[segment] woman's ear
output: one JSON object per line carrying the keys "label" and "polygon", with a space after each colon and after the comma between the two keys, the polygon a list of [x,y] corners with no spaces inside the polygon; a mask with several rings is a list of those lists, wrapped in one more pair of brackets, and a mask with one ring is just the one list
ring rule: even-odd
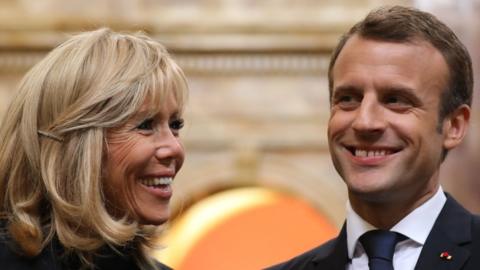
{"label": "woman's ear", "polygon": [[470,113],[470,108],[467,104],[463,104],[456,109],[451,113],[444,118],[442,129],[444,137],[443,145],[445,149],[450,150],[454,148],[460,144],[466,134],[469,125]]}

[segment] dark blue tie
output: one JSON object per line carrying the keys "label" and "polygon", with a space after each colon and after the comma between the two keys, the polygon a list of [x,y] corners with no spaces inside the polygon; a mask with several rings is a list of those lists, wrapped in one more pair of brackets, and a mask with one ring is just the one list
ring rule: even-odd
{"label": "dark blue tie", "polygon": [[369,231],[362,235],[359,240],[362,244],[369,259],[369,270],[394,270],[392,262],[396,243],[405,239],[405,236],[395,232],[384,230],[372,230],[374,231]]}

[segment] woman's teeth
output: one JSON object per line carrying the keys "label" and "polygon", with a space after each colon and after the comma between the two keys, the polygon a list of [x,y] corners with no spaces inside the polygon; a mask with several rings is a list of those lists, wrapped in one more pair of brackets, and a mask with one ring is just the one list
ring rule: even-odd
{"label": "woman's teeth", "polygon": [[160,177],[156,178],[153,178],[143,179],[139,181],[144,185],[149,186],[151,186],[170,185],[173,181],[173,177]]}

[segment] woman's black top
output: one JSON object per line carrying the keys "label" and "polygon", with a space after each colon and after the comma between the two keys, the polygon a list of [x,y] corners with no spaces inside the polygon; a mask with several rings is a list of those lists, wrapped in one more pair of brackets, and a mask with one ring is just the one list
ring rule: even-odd
{"label": "woman's black top", "polygon": [[[18,254],[12,244],[7,238],[4,233],[0,237],[0,269],[5,270],[76,270],[80,269],[79,259],[75,256],[68,256],[64,255],[63,248],[58,244],[51,244],[47,247],[36,257],[30,258]],[[103,248],[94,259],[95,270],[132,270],[139,269],[134,260],[127,252],[119,254],[110,248]],[[170,270],[172,269],[160,263],[158,263],[159,269],[164,270]]]}

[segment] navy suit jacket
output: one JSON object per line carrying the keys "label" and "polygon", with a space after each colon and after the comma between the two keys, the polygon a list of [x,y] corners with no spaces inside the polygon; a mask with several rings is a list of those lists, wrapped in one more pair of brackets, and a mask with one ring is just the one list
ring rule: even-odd
{"label": "navy suit jacket", "polygon": [[[466,210],[451,197],[447,193],[447,200],[432,229],[425,243],[414,270],[480,270],[480,217],[473,215]],[[267,270],[345,270],[349,260],[347,252],[347,239],[345,225],[344,225],[338,237],[322,245],[296,257],[286,262],[267,268]],[[449,261],[439,255],[444,252],[448,252],[452,257]]]}

